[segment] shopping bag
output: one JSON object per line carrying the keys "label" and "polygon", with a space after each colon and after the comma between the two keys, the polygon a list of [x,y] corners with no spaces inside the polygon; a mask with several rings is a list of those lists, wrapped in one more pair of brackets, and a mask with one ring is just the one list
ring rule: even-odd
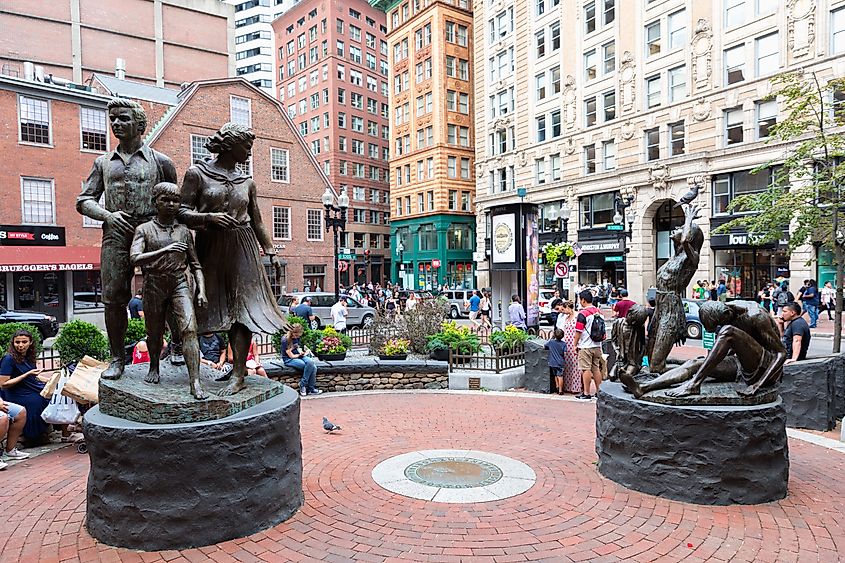
{"label": "shopping bag", "polygon": [[98,402],[98,385],[101,373],[108,367],[108,364],[101,362],[87,356],[85,356],[78,364],[62,390],[62,395],[69,397],[76,401],[87,404]]}
{"label": "shopping bag", "polygon": [[59,380],[62,374],[62,370],[55,372],[45,385],[40,394],[43,398],[50,399],[53,395]]}
{"label": "shopping bag", "polygon": [[75,402],[70,398],[62,395],[62,390],[65,386],[69,378],[66,368],[62,368],[59,379],[49,405],[44,410],[41,415],[43,420],[49,424],[62,425],[71,424],[75,422],[79,414],[78,408]]}

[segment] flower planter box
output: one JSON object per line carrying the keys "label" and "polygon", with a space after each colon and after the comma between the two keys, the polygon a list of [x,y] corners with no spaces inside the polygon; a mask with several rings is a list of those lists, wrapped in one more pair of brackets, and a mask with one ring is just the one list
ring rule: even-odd
{"label": "flower planter box", "polygon": [[389,355],[379,354],[379,359],[382,360],[406,360],[408,355],[406,352],[405,354],[391,355]]}
{"label": "flower planter box", "polygon": [[317,358],[321,361],[340,361],[345,360],[346,356],[346,352],[336,354],[317,354]]}

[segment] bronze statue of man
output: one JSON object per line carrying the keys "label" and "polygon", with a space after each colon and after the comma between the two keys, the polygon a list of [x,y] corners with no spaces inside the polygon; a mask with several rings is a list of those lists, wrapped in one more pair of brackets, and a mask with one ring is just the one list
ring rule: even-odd
{"label": "bronze statue of man", "polygon": [[674,345],[685,340],[686,334],[686,318],[682,300],[688,285],[698,267],[700,255],[704,240],[704,236],[700,228],[694,222],[698,209],[695,204],[684,204],[685,223],[682,229],[671,236],[674,247],[674,255],[658,270],[656,283],[655,310],[649,329],[648,355],[652,372],[660,373],[665,371],[666,360]]}
{"label": "bronze statue of man", "polygon": [[[115,97],[107,106],[112,131],[119,142],[118,148],[97,158],[77,200],[76,206],[79,213],[103,222],[103,236],[101,250],[101,266],[102,300],[105,305],[105,320],[112,358],[109,366],[101,376],[106,379],[118,379],[123,375],[125,358],[124,340],[128,322],[126,308],[131,296],[131,281],[135,273],[129,254],[135,227],[152,219],[156,214],[152,199],[152,187],[161,182],[177,182],[176,168],[168,157],[146,146],[142,139],[147,123],[146,115],[139,103]],[[105,201],[100,204],[101,195]]]}
{"label": "bronze statue of man", "polygon": [[651,382],[640,384],[623,371],[619,373],[619,379],[632,394],[638,398],[652,390],[667,388],[678,383],[684,383],[679,388],[668,391],[667,395],[676,397],[699,394],[702,382],[709,377],[717,381],[726,382],[740,381],[745,385],[736,390],[741,395],[753,395],[761,388],[778,384],[782,377],[782,367],[786,359],[786,351],[781,341],[778,329],[772,316],[756,303],[747,301],[736,301],[729,303],[709,301],[700,306],[699,315],[706,331],[717,332],[714,347],[705,359],[690,360],[681,366],[666,372]]}

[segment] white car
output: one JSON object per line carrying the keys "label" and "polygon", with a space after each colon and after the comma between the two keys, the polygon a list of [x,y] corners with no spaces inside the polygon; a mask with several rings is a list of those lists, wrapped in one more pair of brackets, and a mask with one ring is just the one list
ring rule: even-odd
{"label": "white car", "polygon": [[554,299],[555,288],[542,288],[539,290],[538,307],[539,305],[540,318],[551,324],[551,303]]}

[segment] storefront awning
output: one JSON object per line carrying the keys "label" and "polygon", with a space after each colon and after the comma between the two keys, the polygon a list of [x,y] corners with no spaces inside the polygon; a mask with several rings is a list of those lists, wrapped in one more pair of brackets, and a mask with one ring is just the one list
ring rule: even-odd
{"label": "storefront awning", "polygon": [[69,246],[67,247],[0,247],[0,272],[27,272],[48,271],[87,270],[100,269],[100,247]]}

